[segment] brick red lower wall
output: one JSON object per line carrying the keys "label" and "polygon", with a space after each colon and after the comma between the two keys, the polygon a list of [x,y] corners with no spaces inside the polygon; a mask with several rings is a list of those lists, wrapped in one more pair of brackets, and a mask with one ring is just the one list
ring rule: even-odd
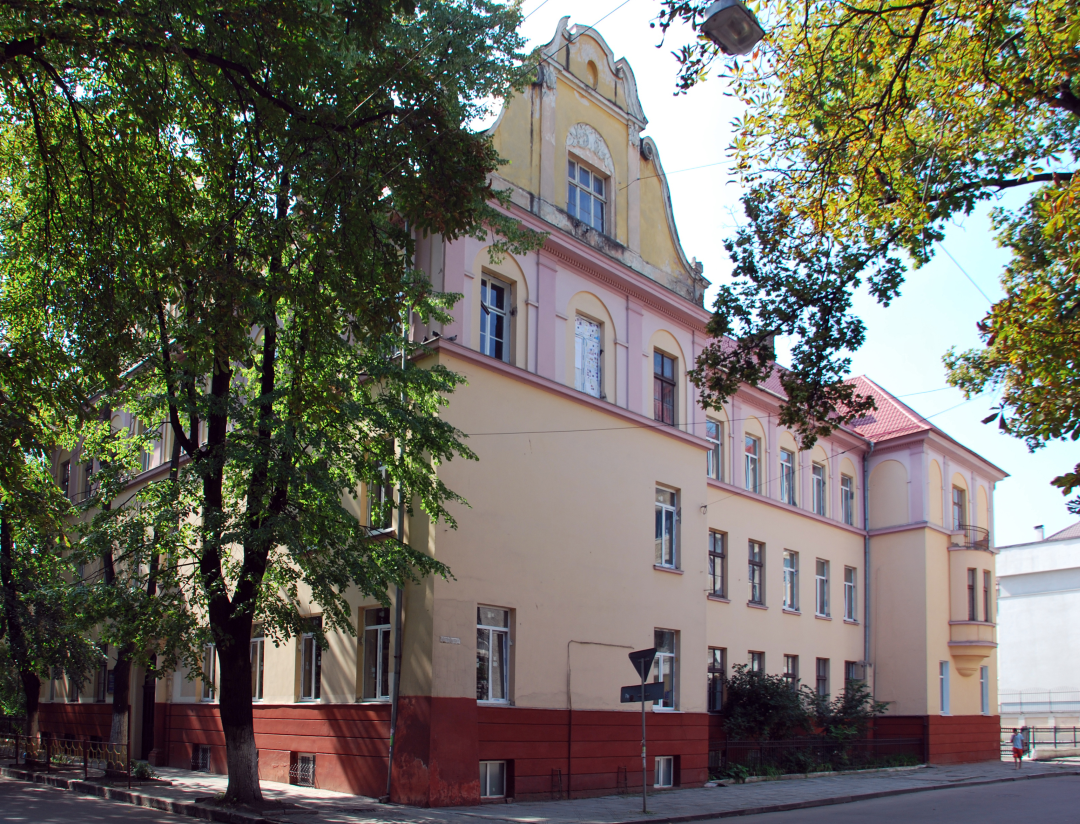
{"label": "brick red lower wall", "polygon": [[979,715],[969,716],[951,716],[931,715],[927,716],[884,716],[875,720],[875,733],[877,737],[908,737],[928,735],[928,742],[926,747],[929,763],[939,764],[995,761],[1000,759],[1000,717]]}
{"label": "brick red lower wall", "polygon": [[43,732],[59,736],[71,736],[77,738],[108,740],[111,732],[112,716],[112,703],[62,703],[44,702],[39,705],[39,728]]}

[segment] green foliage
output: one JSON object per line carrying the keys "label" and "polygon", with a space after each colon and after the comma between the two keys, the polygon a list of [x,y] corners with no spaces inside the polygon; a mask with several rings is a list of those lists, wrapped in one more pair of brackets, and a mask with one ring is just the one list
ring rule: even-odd
{"label": "green foliage", "polygon": [[146,761],[137,760],[132,762],[131,767],[131,772],[132,778],[139,780],[151,780],[159,777],[150,764]]}
{"label": "green foliage", "polygon": [[[735,262],[735,283],[721,290],[711,330],[736,338],[713,345],[700,359],[695,378],[712,404],[730,395],[741,380],[759,384],[770,372],[767,343],[775,334],[796,336],[792,370],[782,377],[789,397],[782,412],[783,423],[797,428],[805,446],[841,422],[859,417],[870,406],[844,386],[852,352],[864,342],[864,324],[851,310],[852,293],[864,287],[884,306],[899,294],[904,278],[903,256],[917,268],[931,259],[948,223],[1009,188],[1031,189],[1025,208],[997,213],[999,240],[1014,256],[1004,282],[1007,296],[983,322],[984,350],[946,357],[952,383],[972,395],[990,387],[1002,389],[999,425],[1034,448],[1056,438],[1077,438],[1076,370],[1065,352],[1075,348],[1074,284],[1077,271],[1075,165],[1080,153],[1080,52],[1080,7],[1070,0],[920,0],[914,2],[774,0],[757,8],[767,37],[749,58],[725,58],[703,37],[679,51],[681,91],[705,79],[713,66],[746,108],[729,148],[744,186],[747,222],[727,245]],[[656,22],[664,31],[677,24],[701,25],[708,0],[664,0]],[[1080,468],[1056,481],[1066,492],[1080,484]]]}
{"label": "green foliage", "polygon": [[810,719],[801,695],[784,676],[752,671],[745,664],[733,666],[732,674],[726,679],[723,711],[725,732],[729,738],[741,740],[768,740],[785,739],[809,728]]}
{"label": "green foliage", "polygon": [[863,737],[871,720],[887,711],[889,702],[875,701],[865,681],[854,680],[846,682],[844,690],[838,695],[830,700],[829,695],[820,695],[805,686],[802,690],[808,713],[816,726],[830,739],[841,740]]}

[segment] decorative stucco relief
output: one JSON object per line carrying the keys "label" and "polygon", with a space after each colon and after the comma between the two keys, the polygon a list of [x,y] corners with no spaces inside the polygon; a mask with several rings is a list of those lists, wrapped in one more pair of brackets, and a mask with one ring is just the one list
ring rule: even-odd
{"label": "decorative stucco relief", "polygon": [[602,136],[592,127],[584,123],[577,123],[569,129],[567,137],[567,147],[574,150],[582,159],[595,166],[609,175],[614,175],[614,164],[609,150]]}

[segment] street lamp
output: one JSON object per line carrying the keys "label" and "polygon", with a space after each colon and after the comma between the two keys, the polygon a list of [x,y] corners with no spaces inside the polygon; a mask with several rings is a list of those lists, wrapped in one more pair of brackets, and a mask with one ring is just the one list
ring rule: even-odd
{"label": "street lamp", "polygon": [[701,27],[703,33],[726,53],[733,55],[741,55],[749,53],[764,36],[765,32],[754,15],[741,0],[716,0],[705,12],[705,20]]}

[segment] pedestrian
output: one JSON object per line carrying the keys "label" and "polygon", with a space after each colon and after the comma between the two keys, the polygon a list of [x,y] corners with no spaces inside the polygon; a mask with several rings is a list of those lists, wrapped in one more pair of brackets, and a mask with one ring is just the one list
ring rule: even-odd
{"label": "pedestrian", "polygon": [[1016,769],[1021,769],[1022,758],[1025,750],[1025,741],[1023,735],[1018,729],[1014,728],[1011,741],[1013,756],[1016,765]]}

